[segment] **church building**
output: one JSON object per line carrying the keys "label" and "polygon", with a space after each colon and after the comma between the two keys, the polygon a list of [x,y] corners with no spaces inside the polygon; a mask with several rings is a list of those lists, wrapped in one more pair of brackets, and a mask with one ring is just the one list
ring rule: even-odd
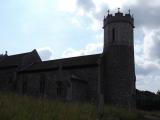
{"label": "church building", "polygon": [[134,38],[133,40],[134,18],[130,14],[130,12],[126,14],[121,13],[118,9],[118,12],[113,15],[108,12],[108,15],[104,17],[103,23],[104,35],[104,46],[102,54],[98,54],[83,56],[60,59],[46,61],[42,61],[38,54],[36,50],[26,53],[8,56],[7,54],[3,55],[0,55],[0,92],[11,92],[22,95],[34,96],[73,102],[97,102],[99,95],[102,95],[106,104],[112,104],[117,106],[134,107],[135,105],[135,86],[136,78],[135,73],[134,50]]}

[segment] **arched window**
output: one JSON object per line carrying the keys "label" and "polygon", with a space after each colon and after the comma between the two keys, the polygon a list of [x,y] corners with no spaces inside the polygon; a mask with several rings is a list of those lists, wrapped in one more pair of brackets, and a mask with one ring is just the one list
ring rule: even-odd
{"label": "arched window", "polygon": [[112,31],[112,43],[116,42],[115,41],[115,28],[113,28]]}

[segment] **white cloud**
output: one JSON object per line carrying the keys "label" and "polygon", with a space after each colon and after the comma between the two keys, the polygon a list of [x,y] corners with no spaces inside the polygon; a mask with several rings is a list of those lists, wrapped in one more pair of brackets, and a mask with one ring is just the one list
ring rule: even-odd
{"label": "white cloud", "polygon": [[147,30],[146,29],[144,30],[145,34],[144,41],[144,51],[146,55],[147,58],[155,61],[160,61],[160,46],[159,48],[160,44],[160,27],[159,29]]}
{"label": "white cloud", "polygon": [[95,54],[102,53],[103,48],[103,44],[101,43],[91,43],[89,44],[85,47],[85,48],[80,50],[76,50],[71,48],[66,49],[63,53],[62,56],[64,58],[78,56],[86,55]]}
{"label": "white cloud", "polygon": [[95,5],[92,0],[77,0],[77,6],[85,10],[86,11],[94,11],[95,9]]}
{"label": "white cloud", "polygon": [[75,12],[76,8],[76,0],[66,0],[68,1],[64,0],[59,0],[58,3],[58,9],[65,12],[70,12],[71,13]]}
{"label": "white cloud", "polygon": [[153,75],[144,75],[146,76],[141,75],[137,75],[138,82],[137,80],[136,82],[138,83],[136,85],[137,89],[143,90],[147,90],[148,92],[148,90],[156,93],[160,88],[159,85],[160,87],[160,81],[159,83],[160,79],[160,75],[155,75],[157,76]]}
{"label": "white cloud", "polygon": [[152,29],[148,30],[147,28],[143,28],[141,32],[144,34],[143,42],[137,42],[135,46],[135,52],[136,70],[137,80],[137,84],[136,84],[138,89],[145,90],[149,90],[155,92],[157,92],[158,89],[160,89],[160,62],[159,64],[160,58],[160,52],[159,54],[160,48],[159,49],[160,43],[160,36],[159,38],[160,29]]}
{"label": "white cloud", "polygon": [[95,32],[101,29],[102,29],[102,21],[100,21],[96,19],[92,19],[91,30],[95,31]]}
{"label": "white cloud", "polygon": [[53,52],[51,48],[49,47],[42,47],[44,48],[40,48],[37,50],[43,62],[44,61],[53,59]]}
{"label": "white cloud", "polygon": [[84,50],[81,50],[77,51],[71,48],[66,49],[62,54],[63,59],[64,58],[71,57],[80,56],[84,55]]}
{"label": "white cloud", "polygon": [[160,18],[160,13],[156,11],[159,11],[160,7],[160,1],[158,0],[151,0],[153,1],[147,0],[136,0],[136,3],[135,4],[131,4],[125,3],[126,4],[122,7],[125,9],[131,9],[131,12],[134,13],[135,23],[135,24],[137,28],[140,27],[146,27],[151,30],[152,29],[154,29],[160,26],[159,20]]}

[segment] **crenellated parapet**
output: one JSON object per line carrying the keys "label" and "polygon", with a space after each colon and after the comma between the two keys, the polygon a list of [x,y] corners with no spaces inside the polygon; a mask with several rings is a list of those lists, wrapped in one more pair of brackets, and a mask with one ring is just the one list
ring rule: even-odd
{"label": "crenellated parapet", "polygon": [[130,12],[126,14],[124,14],[119,11],[118,12],[114,14],[110,14],[108,10],[108,15],[104,17],[103,24],[103,28],[105,28],[107,24],[113,23],[120,22],[130,23],[134,29],[134,20],[133,15],[130,14]]}

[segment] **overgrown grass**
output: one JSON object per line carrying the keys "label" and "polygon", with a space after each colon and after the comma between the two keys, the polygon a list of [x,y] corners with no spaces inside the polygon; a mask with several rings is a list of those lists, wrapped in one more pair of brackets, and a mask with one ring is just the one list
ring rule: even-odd
{"label": "overgrown grass", "polygon": [[158,117],[159,119],[160,120],[160,115],[160,111],[139,111],[139,114],[144,115],[142,116],[148,115],[146,116],[151,116]]}
{"label": "overgrown grass", "polygon": [[[0,95],[0,120],[97,120],[98,115],[97,113],[96,106],[92,104],[86,103],[67,103],[42,99],[34,98],[25,96],[9,95]],[[130,112],[124,109],[116,108],[109,106],[105,106],[104,109],[104,115],[102,116],[102,120],[142,120],[143,116],[141,113],[134,112]]]}

